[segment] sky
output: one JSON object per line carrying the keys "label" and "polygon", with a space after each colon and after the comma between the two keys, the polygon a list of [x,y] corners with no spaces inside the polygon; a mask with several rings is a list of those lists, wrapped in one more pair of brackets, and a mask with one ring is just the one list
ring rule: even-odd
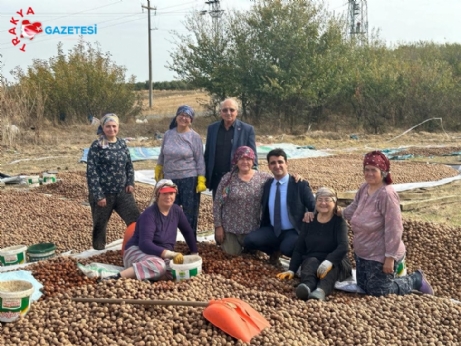
{"label": "sky", "polygon": [[[102,52],[110,52],[112,60],[118,65],[127,67],[127,75],[135,75],[137,81],[143,82],[149,79],[148,52],[148,22],[147,11],[142,9],[142,5],[147,6],[147,0],[80,0],[76,1],[64,0],[0,0],[0,50],[3,76],[10,81],[15,81],[10,71],[19,65],[24,70],[36,59],[46,60],[57,55],[57,44],[62,41],[65,53],[77,43],[80,36],[40,33],[31,40],[25,36],[15,47],[11,41],[17,37],[12,33],[21,34],[20,24],[14,25],[10,20],[27,20],[31,23],[40,22],[44,31],[46,27],[65,26],[97,26],[97,34],[83,36],[85,40],[92,43],[99,42]],[[461,0],[445,0],[441,2],[430,0],[367,0],[369,29],[379,29],[381,38],[391,45],[404,42],[431,41],[442,43],[461,43],[461,21],[458,16],[461,11]],[[175,48],[173,30],[187,35],[183,24],[185,17],[195,11],[210,10],[203,0],[150,0],[150,6],[157,9],[151,13],[152,33],[152,71],[153,81],[167,81],[175,79],[175,74],[165,66],[171,61],[170,54]],[[220,4],[225,13],[233,9],[248,10],[252,5],[251,0],[222,0]],[[325,0],[330,10],[335,11],[335,15],[346,14],[348,6],[347,0]],[[25,14],[30,7],[34,13]],[[23,18],[15,12],[22,10]],[[210,14],[204,14],[211,20]]]}

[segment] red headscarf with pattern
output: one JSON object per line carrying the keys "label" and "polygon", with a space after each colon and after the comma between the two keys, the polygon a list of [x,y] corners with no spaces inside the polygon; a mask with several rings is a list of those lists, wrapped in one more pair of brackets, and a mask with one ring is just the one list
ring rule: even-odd
{"label": "red headscarf with pattern", "polygon": [[379,169],[383,172],[384,176],[384,182],[389,185],[393,182],[391,177],[390,170],[390,162],[388,159],[382,152],[378,151],[373,151],[368,153],[367,153],[364,158],[363,165],[364,167],[368,165],[373,166]]}

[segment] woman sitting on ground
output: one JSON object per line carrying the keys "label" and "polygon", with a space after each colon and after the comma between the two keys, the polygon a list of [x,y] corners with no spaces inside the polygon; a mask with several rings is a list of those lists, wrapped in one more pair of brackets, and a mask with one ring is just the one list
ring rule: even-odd
{"label": "woman sitting on ground", "polygon": [[305,300],[309,299],[324,300],[333,290],[336,281],[342,281],[352,275],[351,265],[348,259],[348,247],[347,226],[343,218],[336,215],[337,203],[336,193],[332,188],[322,187],[316,193],[316,213],[312,221],[303,225],[290,262],[288,271],[276,275],[280,279],[292,279],[301,265],[301,272],[300,283],[296,289],[296,294],[299,299]]}
{"label": "woman sitting on ground", "polygon": [[191,227],[184,213],[180,207],[174,203],[178,188],[171,180],[163,179],[158,182],[154,191],[155,199],[154,204],[150,206],[142,213],[137,222],[134,234],[127,243],[124,253],[123,258],[125,270],[121,271],[117,276],[109,278],[136,278],[140,280],[148,279],[154,281],[161,279],[172,279],[170,267],[170,260],[177,264],[183,263],[183,254],[174,251],[177,234],[177,228],[181,231],[190,250],[194,254],[198,253],[194,232]]}

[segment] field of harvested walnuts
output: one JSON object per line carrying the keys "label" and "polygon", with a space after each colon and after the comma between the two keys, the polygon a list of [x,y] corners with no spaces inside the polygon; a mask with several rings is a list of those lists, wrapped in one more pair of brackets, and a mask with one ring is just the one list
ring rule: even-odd
{"label": "field of harvested walnuts", "polygon": [[[435,289],[435,297],[414,294],[402,297],[392,296],[378,298],[336,291],[324,302],[297,300],[293,292],[298,280],[283,283],[274,276],[281,270],[267,264],[264,258],[248,256],[234,257],[223,254],[213,243],[199,243],[199,251],[203,259],[203,275],[179,283],[163,281],[152,283],[126,279],[99,283],[82,275],[76,267],[76,260],[60,256],[48,261],[31,264],[28,268],[44,286],[44,296],[31,309],[25,317],[14,323],[0,325],[0,345],[246,345],[222,332],[202,316],[203,308],[117,304],[75,303],[71,297],[93,297],[106,298],[204,301],[226,297],[235,297],[249,303],[269,321],[271,326],[252,339],[252,345],[461,345],[461,305],[455,301],[461,301],[461,230],[457,227],[405,219],[403,239],[406,245],[408,272],[422,268]],[[68,171],[57,174],[60,182],[31,189],[15,188],[0,188],[0,212],[1,248],[18,244],[30,245],[40,242],[54,242],[59,253],[71,250],[78,252],[91,248],[91,218],[87,200],[86,179],[83,171]],[[330,186],[341,192],[357,189],[363,181],[361,154],[356,153],[329,157],[289,160],[289,170],[300,174],[308,180],[314,192],[321,186]],[[415,162],[391,162],[394,183],[429,181],[455,176],[458,172],[444,165]],[[207,232],[213,228],[210,197],[202,196],[199,224],[200,232]],[[122,238],[125,227],[118,215],[113,215],[108,227],[108,242]],[[136,199],[142,211],[151,199],[153,188],[139,183],[136,187]],[[84,261],[100,262],[122,265],[120,251],[110,251]],[[176,250],[186,250],[185,244],[179,243]]]}

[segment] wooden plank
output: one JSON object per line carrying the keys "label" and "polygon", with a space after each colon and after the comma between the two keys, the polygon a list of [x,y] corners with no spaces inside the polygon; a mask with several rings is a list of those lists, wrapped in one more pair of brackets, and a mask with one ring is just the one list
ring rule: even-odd
{"label": "wooden plank", "polygon": [[423,198],[426,199],[433,198],[434,196],[434,194],[426,192],[398,192],[400,199],[404,200],[423,199]]}
{"label": "wooden plank", "polygon": [[400,203],[400,207],[401,211],[407,211],[421,208],[427,206],[429,206],[439,204],[450,203],[459,201],[461,199],[460,196],[456,195],[450,195],[452,196],[448,196],[442,197],[429,199],[416,201],[405,201]]}
{"label": "wooden plank", "polygon": [[337,192],[338,200],[353,200],[355,198],[356,192]]}

